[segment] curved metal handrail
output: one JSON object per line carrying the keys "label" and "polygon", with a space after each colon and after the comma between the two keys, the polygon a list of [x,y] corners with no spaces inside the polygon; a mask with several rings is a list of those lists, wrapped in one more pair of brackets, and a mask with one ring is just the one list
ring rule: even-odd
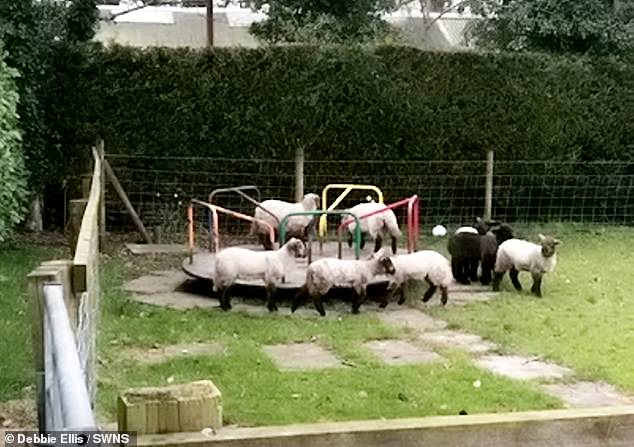
{"label": "curved metal handrail", "polygon": [[[210,194],[208,200],[210,204],[213,204],[213,198],[218,194],[229,192],[234,192],[247,200],[271,216],[272,216],[275,222],[279,223],[278,217],[272,212],[266,208],[261,205],[261,193],[258,187],[254,185],[244,185],[235,187],[221,188],[214,189]],[[254,190],[257,195],[257,200],[247,194],[243,192],[245,190]],[[212,224],[212,218],[210,213],[208,217],[210,229]]]}
{"label": "curved metal handrail", "polygon": [[[414,195],[410,197],[385,206],[385,208],[373,211],[357,217],[360,219],[364,219],[371,216],[383,213],[389,210],[401,207],[407,205],[408,210],[407,213],[408,240],[408,252],[412,252],[416,250],[417,244],[417,237],[419,233],[419,199],[417,195]],[[351,219],[347,219],[340,224],[338,228],[338,237],[340,240],[342,231],[350,225],[354,221]]]}
{"label": "curved metal handrail", "polygon": [[[281,221],[278,228],[279,240],[281,245],[284,244],[286,232],[286,225],[290,217],[295,216],[311,216],[334,215],[348,215],[352,217],[356,223],[355,234],[355,258],[360,259],[360,253],[361,235],[359,218],[352,212],[344,210],[332,211],[317,210],[313,211],[294,212],[287,214]],[[338,244],[338,258],[341,259],[342,255],[342,249],[341,240],[339,237]],[[312,251],[309,246],[310,253],[312,253]]]}
{"label": "curved metal handrail", "polygon": [[196,205],[207,208],[211,212],[213,221],[213,246],[210,242],[210,251],[219,252],[219,235],[218,212],[232,216],[241,219],[253,222],[257,222],[266,227],[268,227],[270,240],[273,245],[275,242],[275,230],[273,226],[262,220],[215,205],[195,199],[191,199],[188,208],[188,235],[190,258],[190,263],[193,263],[193,250],[195,245],[194,236],[194,214],[193,209],[195,204]]}
{"label": "curved metal handrail", "polygon": [[[373,185],[353,184],[328,184],[322,191],[322,210],[327,211],[331,211],[353,190],[370,190],[376,192],[378,201],[379,204],[384,202],[382,191],[377,187]],[[329,208],[327,205],[327,194],[330,189],[345,189],[332,204]],[[326,234],[327,226],[327,216],[325,215],[320,218],[319,225],[319,235],[322,242]]]}

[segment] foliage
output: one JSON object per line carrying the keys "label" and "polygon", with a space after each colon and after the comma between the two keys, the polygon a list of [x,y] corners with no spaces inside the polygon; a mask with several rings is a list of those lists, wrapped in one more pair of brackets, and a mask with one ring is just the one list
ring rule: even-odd
{"label": "foliage", "polygon": [[[304,146],[307,159],[446,160],[482,159],[488,150],[496,150],[496,160],[538,159],[566,161],[631,160],[632,152],[628,147],[633,137],[627,82],[632,67],[624,62],[587,58],[554,58],[541,55],[509,54],[431,53],[403,47],[381,47],[377,48],[291,46],[254,49],[197,50],[156,48],[144,50],[121,47],[98,48],[56,59],[57,83],[53,91],[58,99],[55,128],[66,137],[66,146],[91,144],[97,134],[103,136],[111,153],[158,156],[188,155],[245,158],[290,158],[298,146]],[[158,167],[161,159],[147,161]]]}
{"label": "foliage", "polygon": [[613,0],[507,0],[501,2],[497,0],[471,0],[470,4],[473,12],[482,16],[486,19],[475,23],[468,32],[468,37],[479,47],[516,51],[532,50],[559,53],[623,54],[634,49],[631,12],[629,8],[615,8]]}
{"label": "foliage", "polygon": [[381,18],[381,13],[390,11],[395,8],[395,2],[391,0],[358,0],[350,1],[328,0],[313,1],[297,0],[258,0],[253,4],[257,9],[267,4],[267,19],[262,22],[256,22],[251,25],[250,32],[260,39],[270,43],[290,43],[294,42],[313,43],[360,43],[392,41],[397,38],[397,33],[390,25]]}
{"label": "foliage", "polygon": [[92,37],[96,16],[96,8],[94,0],[77,0],[70,2],[20,0],[0,1],[0,40],[4,41],[8,53],[7,64],[19,71],[20,77],[16,80],[20,95],[20,103],[18,108],[23,134],[25,155],[32,189],[37,190],[48,184],[58,181],[60,174],[68,169],[68,155],[55,128],[49,125],[50,117],[57,114],[54,102],[60,99],[49,96],[55,84],[55,74],[52,66],[53,60],[58,54],[56,49],[68,42],[76,42]]}
{"label": "foliage", "polygon": [[[8,68],[5,62],[0,59],[0,242],[4,241],[12,232],[14,226],[22,220],[25,210],[25,198],[27,193],[21,135],[18,126],[18,116],[16,110],[18,99],[17,89],[13,78],[16,74],[14,70]],[[2,50],[0,45],[0,57]]]}

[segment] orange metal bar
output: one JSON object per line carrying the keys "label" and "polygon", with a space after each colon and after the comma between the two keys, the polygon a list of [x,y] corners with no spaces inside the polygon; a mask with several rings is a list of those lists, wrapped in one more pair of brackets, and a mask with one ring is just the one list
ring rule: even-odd
{"label": "orange metal bar", "polygon": [[217,253],[219,250],[219,235],[218,212],[229,215],[234,217],[252,222],[256,221],[267,228],[269,232],[269,236],[272,244],[275,244],[275,230],[273,226],[266,222],[247,215],[230,210],[195,199],[191,199],[191,203],[207,208],[212,212],[213,222],[213,226],[214,248]]}

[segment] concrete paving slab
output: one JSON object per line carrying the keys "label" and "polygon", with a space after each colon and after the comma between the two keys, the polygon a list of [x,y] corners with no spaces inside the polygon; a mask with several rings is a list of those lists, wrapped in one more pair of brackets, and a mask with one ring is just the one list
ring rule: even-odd
{"label": "concrete paving slab", "polygon": [[378,316],[383,322],[397,326],[412,328],[418,331],[435,331],[443,329],[448,325],[445,321],[433,318],[417,309],[411,308],[404,308],[396,310],[390,310],[386,312],[377,314]]}
{"label": "concrete paving slab", "polygon": [[419,335],[417,339],[425,345],[436,347],[451,348],[457,348],[473,354],[479,354],[491,351],[497,349],[497,345],[491,342],[483,340],[480,336],[473,334],[449,330],[434,332],[426,332]]}
{"label": "concrete paving slab", "polygon": [[542,388],[548,393],[556,396],[563,400],[569,407],[576,408],[582,408],[611,406],[630,405],[634,403],[634,399],[621,393],[614,387],[606,383],[598,382],[579,382],[570,384],[550,384],[542,385]]}
{"label": "concrete paving slab", "polygon": [[314,343],[297,343],[293,344],[286,344],[263,346],[264,352],[271,357],[280,370],[300,370],[330,368],[343,366],[342,362],[331,352]]}
{"label": "concrete paving slab", "polygon": [[527,357],[517,356],[490,355],[477,359],[476,362],[479,366],[495,373],[515,379],[525,380],[534,379],[560,379],[572,372],[570,369],[554,364]]}
{"label": "concrete paving slab", "polygon": [[168,292],[172,292],[190,278],[184,272],[177,270],[169,270],[167,271],[157,271],[126,282],[123,287],[126,291],[136,293],[151,294]]}
{"label": "concrete paving slab", "polygon": [[418,363],[430,363],[444,360],[444,358],[435,352],[427,350],[402,340],[375,340],[364,344],[364,347],[370,351],[384,362],[391,365]]}

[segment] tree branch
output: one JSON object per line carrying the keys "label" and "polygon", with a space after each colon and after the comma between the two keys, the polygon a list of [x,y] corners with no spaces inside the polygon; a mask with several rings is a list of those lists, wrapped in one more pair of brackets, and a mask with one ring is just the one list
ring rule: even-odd
{"label": "tree branch", "polygon": [[169,1],[170,0],[150,0],[142,5],[134,7],[124,11],[109,15],[109,16],[100,20],[109,21],[114,21],[118,17],[129,13],[135,11],[145,8],[149,6],[158,6]]}
{"label": "tree branch", "polygon": [[449,12],[453,9],[457,7],[461,6],[470,2],[472,0],[464,0],[450,6],[444,10],[439,13],[427,26],[426,24],[426,31],[427,31],[444,15]]}

